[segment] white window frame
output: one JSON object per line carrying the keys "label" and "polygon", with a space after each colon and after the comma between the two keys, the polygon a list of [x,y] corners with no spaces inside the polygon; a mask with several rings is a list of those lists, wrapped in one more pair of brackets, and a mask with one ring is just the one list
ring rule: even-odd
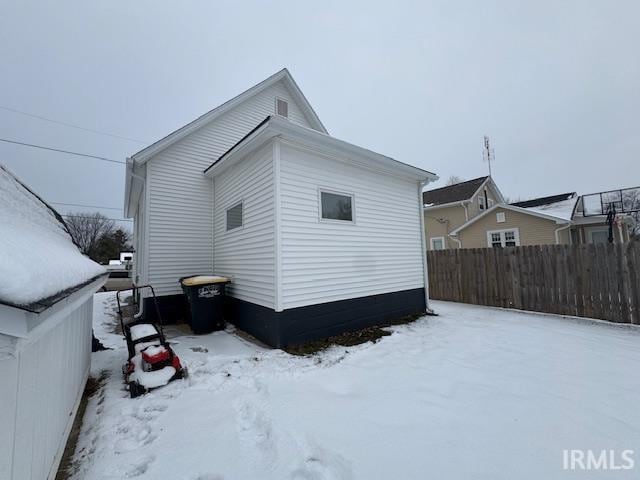
{"label": "white window frame", "polygon": [[494,248],[492,244],[493,243],[491,238],[492,234],[500,234],[502,248],[505,248],[506,241],[505,236],[505,232],[514,232],[514,238],[517,247],[521,245],[520,241],[519,228],[515,227],[516,228],[511,228],[496,230],[491,230],[486,232],[487,244],[488,248]]}
{"label": "white window frame", "polygon": [[[342,191],[338,191],[327,188],[321,187],[318,190],[318,218],[320,222],[325,223],[348,224],[356,224],[356,203],[355,194]],[[326,193],[344,196],[347,196],[351,198],[351,206],[352,220],[345,220],[322,218],[322,193]]]}
{"label": "white window frame", "polygon": [[446,249],[445,237],[444,236],[441,236],[437,237],[431,237],[430,240],[430,244],[431,250],[437,250],[434,246],[434,241],[441,240],[442,242],[442,246],[443,246],[442,250]]}
{"label": "white window frame", "polygon": [[[289,118],[289,109],[290,105],[289,104],[290,102],[286,99],[280,97],[276,97],[275,100],[274,111],[275,109],[275,114],[283,118]],[[286,116],[282,115],[278,112],[278,101],[281,101],[287,104],[287,114]]]}
{"label": "white window frame", "polygon": [[[234,202],[228,206],[225,210],[225,234],[230,234],[234,232],[240,231],[244,229],[245,224],[244,219],[245,219],[244,198]],[[228,211],[233,208],[238,207],[236,206],[241,205],[242,209],[241,222],[241,226],[230,229],[228,227]]]}
{"label": "white window frame", "polygon": [[496,215],[496,223],[505,223],[506,221],[506,213],[504,212],[497,212]]}

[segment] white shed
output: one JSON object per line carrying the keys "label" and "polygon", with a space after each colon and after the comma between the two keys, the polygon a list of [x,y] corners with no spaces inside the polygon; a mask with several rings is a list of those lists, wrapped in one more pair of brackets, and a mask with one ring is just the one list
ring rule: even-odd
{"label": "white shed", "polygon": [[105,270],[80,253],[72,241],[62,217],[4,168],[0,167],[0,311],[0,478],[11,480],[37,480],[54,478],[83,392],[90,365],[93,293],[107,280]]}
{"label": "white shed", "polygon": [[231,277],[227,320],[271,345],[280,347],[304,342],[384,322],[397,317],[424,312],[427,307],[427,277],[422,208],[422,188],[437,178],[434,174],[330,136],[287,71],[282,71],[128,159],[125,211],[134,218],[136,260],[135,273],[138,283],[152,283],[161,296],[160,306],[170,316],[182,308],[178,277],[209,272]]}

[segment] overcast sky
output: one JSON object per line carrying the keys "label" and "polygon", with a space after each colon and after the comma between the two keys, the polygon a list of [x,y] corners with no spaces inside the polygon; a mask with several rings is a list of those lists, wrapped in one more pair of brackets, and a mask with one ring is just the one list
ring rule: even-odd
{"label": "overcast sky", "polygon": [[[137,142],[88,133],[0,109],[0,137],[124,160],[127,156],[287,66],[332,135],[437,173],[444,181],[453,174],[468,179],[487,174],[487,166],[482,160],[482,138],[489,134],[495,150],[494,177],[504,194],[513,199],[572,191],[582,193],[640,185],[640,1],[505,1],[339,2],[139,1],[0,1],[0,106],[141,140]],[[0,161],[50,201],[122,208],[125,166],[0,143]],[[110,216],[122,217],[122,210],[101,210]],[[62,213],[72,208],[56,205]]]}

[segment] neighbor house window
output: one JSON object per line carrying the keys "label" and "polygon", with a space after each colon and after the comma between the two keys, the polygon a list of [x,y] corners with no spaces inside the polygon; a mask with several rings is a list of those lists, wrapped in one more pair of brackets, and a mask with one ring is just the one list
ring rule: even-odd
{"label": "neighbor house window", "polygon": [[243,203],[241,202],[231,207],[226,210],[226,232],[243,226]]}
{"label": "neighbor house window", "polygon": [[353,196],[348,194],[343,194],[325,191],[320,191],[321,215],[321,219],[330,220],[353,222]]}
{"label": "neighbor house window", "polygon": [[491,231],[487,232],[487,238],[488,246],[494,248],[511,247],[520,245],[519,233],[519,229],[511,229],[505,230]]}
{"label": "neighbor house window", "polygon": [[284,117],[288,117],[288,102],[282,99],[278,98],[276,100],[276,113],[279,115]]}
{"label": "neighbor house window", "polygon": [[607,229],[593,229],[589,231],[589,243],[595,244],[600,243],[608,243],[609,234]]}
{"label": "neighbor house window", "polygon": [[444,250],[445,246],[444,237],[432,237],[430,240],[432,250]]}
{"label": "neighbor house window", "polygon": [[497,223],[503,223],[506,221],[505,214],[504,212],[498,212],[496,215],[496,219]]}

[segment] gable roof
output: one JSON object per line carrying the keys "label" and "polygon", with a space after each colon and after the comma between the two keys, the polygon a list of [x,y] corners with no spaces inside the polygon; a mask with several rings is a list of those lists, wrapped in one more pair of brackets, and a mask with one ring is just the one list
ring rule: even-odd
{"label": "gable roof", "polygon": [[570,192],[549,196],[536,198],[524,201],[514,202],[510,204],[512,205],[524,208],[536,207],[553,204],[559,202],[571,199],[576,196],[576,192]]}
{"label": "gable roof", "polygon": [[452,185],[439,188],[423,192],[423,203],[426,205],[433,206],[459,202],[470,199],[477,191],[490,177],[488,175]]}
{"label": "gable roof", "polygon": [[501,208],[541,218],[552,221],[558,224],[565,224],[570,223],[570,219],[561,218],[557,216],[545,214],[534,210],[503,203],[498,203],[458,227],[448,234],[455,236],[462,230],[468,227],[497,209]]}
{"label": "gable roof", "polygon": [[66,225],[58,213],[0,164],[0,218],[2,218],[2,235],[0,235],[0,303],[32,312],[40,312],[106,273],[105,269],[81,253],[73,242]]}
{"label": "gable roof", "polygon": [[307,119],[313,127],[324,133],[328,133],[326,129],[287,69],[283,69],[233,98],[213,109],[131,156],[131,160],[137,163],[145,163],[149,158],[212,121],[224,113],[247,99],[280,81],[285,83]]}
{"label": "gable roof", "polygon": [[275,137],[292,140],[312,148],[332,153],[340,153],[339,157],[350,163],[375,170],[385,174],[425,181],[434,181],[438,178],[435,174],[372,151],[335,138],[313,129],[299,125],[279,116],[269,116],[262,121],[250,132],[208,167],[204,172],[206,176],[214,176],[226,168],[235,161],[239,161],[249,152],[258,148],[267,141]]}

